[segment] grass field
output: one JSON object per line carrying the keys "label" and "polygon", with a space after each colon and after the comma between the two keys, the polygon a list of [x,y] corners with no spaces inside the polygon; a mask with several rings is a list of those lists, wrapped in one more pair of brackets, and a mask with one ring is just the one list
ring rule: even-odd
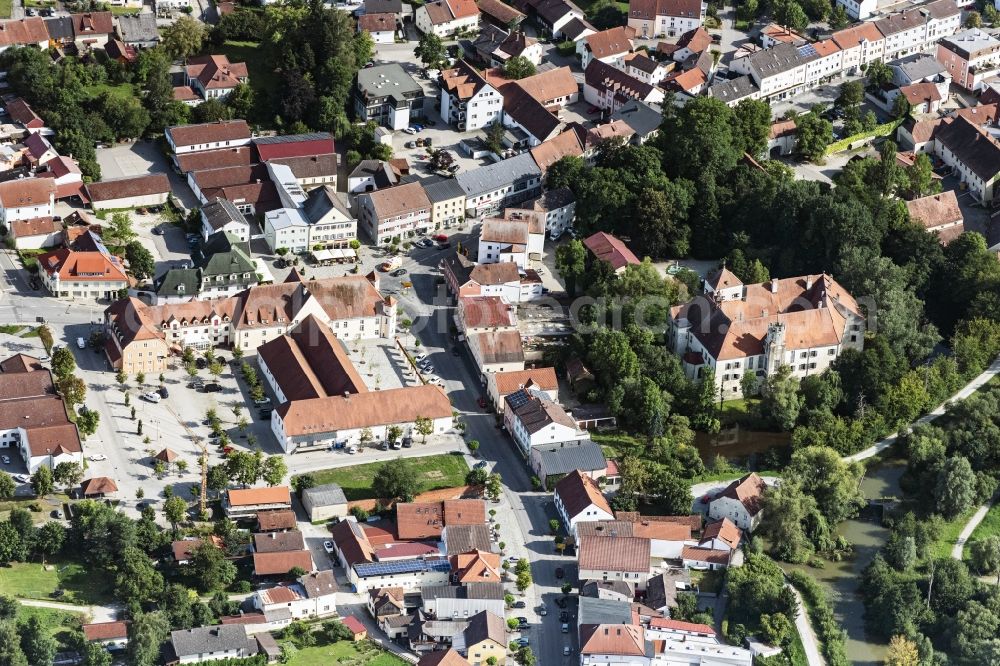
{"label": "grass field", "polygon": [[[415,490],[415,494],[420,492],[463,485],[469,469],[464,457],[446,454],[440,455],[405,459],[404,462],[412,467],[420,487]],[[318,471],[310,473],[318,484],[335,483],[341,486],[348,500],[377,499],[371,488],[372,481],[377,471],[384,463],[378,462]]]}
{"label": "grass field", "polygon": [[59,602],[78,604],[95,604],[104,603],[112,599],[105,579],[87,571],[81,564],[55,561],[43,568],[40,563],[14,563],[9,566],[0,568],[0,592],[17,597],[47,600],[52,600],[52,592],[59,587],[67,591]]}
{"label": "grass field", "polygon": [[355,643],[340,641],[333,644],[297,649],[291,659],[287,662],[288,666],[328,666],[332,664],[339,666],[403,666],[407,663],[390,653],[384,652],[370,643]]}
{"label": "grass field", "polygon": [[225,54],[231,62],[245,62],[248,69],[249,83],[255,94],[255,112],[258,117],[251,119],[263,124],[269,124],[273,123],[273,118],[263,116],[269,115],[261,111],[270,108],[267,101],[272,92],[277,89],[278,83],[275,73],[275,64],[268,59],[267,49],[260,48],[258,42],[226,41],[221,47],[211,52]]}
{"label": "grass field", "polygon": [[971,516],[978,508],[978,504],[974,508],[964,513],[953,520],[944,522],[942,526],[939,538],[930,551],[933,558],[950,558],[952,549],[957,541],[959,534]]}
{"label": "grass field", "polygon": [[17,621],[26,621],[32,617],[37,617],[49,631],[60,643],[60,649],[65,649],[71,647],[69,640],[72,634],[79,628],[80,624],[90,619],[83,613],[73,613],[47,608],[20,606],[17,615]]}
{"label": "grass field", "polygon": [[25,327],[18,325],[12,325],[6,324],[4,325],[0,325],[0,333],[8,334],[12,335],[16,334]]}
{"label": "grass field", "polygon": [[975,529],[966,544],[963,554],[964,559],[968,559],[970,550],[969,547],[973,542],[1000,535],[1000,503],[995,503],[989,510],[983,520]]}
{"label": "grass field", "polygon": [[0,18],[6,19],[11,17],[13,4],[13,0],[0,0]]}
{"label": "grass field", "polygon": [[134,87],[130,84],[113,85],[103,84],[84,87],[84,89],[91,98],[96,98],[107,92],[122,98],[127,98],[134,97],[136,93]]}

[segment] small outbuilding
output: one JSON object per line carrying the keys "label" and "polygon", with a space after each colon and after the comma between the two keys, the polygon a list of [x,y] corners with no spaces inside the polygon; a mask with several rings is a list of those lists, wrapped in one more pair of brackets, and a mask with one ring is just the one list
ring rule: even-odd
{"label": "small outbuilding", "polygon": [[311,522],[330,519],[334,517],[342,517],[347,515],[348,509],[346,496],[339,485],[330,483],[307,489],[302,492],[302,503],[308,514]]}
{"label": "small outbuilding", "polygon": [[113,479],[106,477],[95,477],[84,480],[81,484],[81,495],[85,498],[101,498],[118,492],[118,487]]}

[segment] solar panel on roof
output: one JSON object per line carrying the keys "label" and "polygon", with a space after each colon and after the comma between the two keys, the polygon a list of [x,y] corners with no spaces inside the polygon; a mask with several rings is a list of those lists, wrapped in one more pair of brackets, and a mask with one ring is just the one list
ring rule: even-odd
{"label": "solar panel on roof", "polygon": [[443,559],[427,560],[414,559],[409,560],[356,564],[354,568],[357,574],[362,577],[411,573],[423,571],[447,571],[451,568],[449,562]]}
{"label": "solar panel on roof", "polygon": [[520,390],[507,396],[506,399],[512,408],[517,409],[530,401],[530,398],[524,390]]}

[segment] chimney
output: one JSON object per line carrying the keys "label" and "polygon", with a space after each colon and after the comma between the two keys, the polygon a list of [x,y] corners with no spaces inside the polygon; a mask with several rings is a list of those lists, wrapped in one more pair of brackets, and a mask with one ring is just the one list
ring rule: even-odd
{"label": "chimney", "polygon": [[811,275],[810,275],[806,277],[806,288],[807,290],[812,288],[813,284],[813,279]]}
{"label": "chimney", "polygon": [[777,279],[772,278],[771,281],[770,286],[770,290],[772,294],[776,294],[778,289]]}

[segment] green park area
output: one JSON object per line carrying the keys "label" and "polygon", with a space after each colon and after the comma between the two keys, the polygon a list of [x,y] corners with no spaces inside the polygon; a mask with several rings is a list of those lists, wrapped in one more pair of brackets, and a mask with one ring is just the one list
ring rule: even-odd
{"label": "green park area", "polygon": [[[419,486],[414,493],[464,485],[469,468],[463,456],[444,454],[432,456],[405,459],[404,463],[411,468]],[[372,487],[373,479],[380,468],[387,463],[375,462],[360,465],[323,470],[310,473],[317,485],[332,483],[340,485],[349,501],[367,499],[377,499]]]}
{"label": "green park area", "polygon": [[[29,562],[25,563],[13,562],[4,567],[0,567],[0,593],[22,598],[56,601],[74,604],[101,604],[110,600],[110,591],[107,587],[105,578],[88,574],[84,565],[56,560],[43,565],[37,562]],[[65,592],[57,600],[52,594],[59,588]]]}

